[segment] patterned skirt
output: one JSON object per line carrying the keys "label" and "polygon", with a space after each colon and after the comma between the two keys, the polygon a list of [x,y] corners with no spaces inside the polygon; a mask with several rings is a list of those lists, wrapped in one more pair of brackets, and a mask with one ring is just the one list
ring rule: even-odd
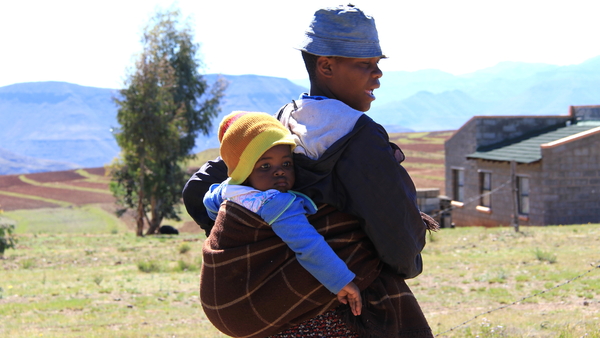
{"label": "patterned skirt", "polygon": [[346,324],[340,316],[336,312],[334,308],[324,313],[297,325],[281,332],[278,334],[267,337],[270,338],[289,338],[312,337],[349,338],[358,338],[359,336],[348,328]]}

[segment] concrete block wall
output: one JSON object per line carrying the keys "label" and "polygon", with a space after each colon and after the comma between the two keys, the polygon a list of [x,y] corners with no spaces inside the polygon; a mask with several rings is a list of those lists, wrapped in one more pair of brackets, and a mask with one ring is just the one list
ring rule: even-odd
{"label": "concrete block wall", "polygon": [[477,124],[476,123],[476,118],[473,118],[464,125],[450,138],[445,143],[445,194],[452,199],[453,198],[452,181],[452,169],[458,167],[463,167],[468,164],[465,156],[476,151],[477,145],[475,137]]}
{"label": "concrete block wall", "polygon": [[570,106],[570,114],[574,116],[579,120],[600,120],[600,105],[593,105],[589,106]]}
{"label": "concrete block wall", "polygon": [[476,121],[477,126],[475,138],[478,147],[483,147],[492,145],[506,140],[520,137],[533,131],[545,129],[556,125],[563,124],[572,117],[566,115],[553,117],[541,116],[503,117],[479,117]]}
{"label": "concrete block wall", "polygon": [[571,224],[600,223],[600,132],[590,136],[551,147],[542,149],[543,163],[542,190],[541,194],[544,198],[546,212],[543,219],[546,224]]}
{"label": "concrete block wall", "polygon": [[[452,216],[454,223],[458,226],[484,226],[488,227],[499,226],[510,226],[513,221],[514,202],[511,181],[510,163],[481,160],[470,160],[470,165],[465,168],[465,200],[463,206],[452,210]],[[530,177],[530,212],[529,217],[519,219],[519,225],[542,225],[543,204],[535,187],[539,187],[538,183],[541,169],[541,163],[533,164],[517,164],[516,174]],[[491,208],[487,211],[478,210],[480,193],[479,170],[483,170],[491,173],[492,183]]]}
{"label": "concrete block wall", "polygon": [[435,212],[439,211],[440,207],[440,201],[439,197],[440,193],[440,189],[436,188],[429,188],[425,189],[417,189],[417,203],[421,211],[430,215],[431,215]]}

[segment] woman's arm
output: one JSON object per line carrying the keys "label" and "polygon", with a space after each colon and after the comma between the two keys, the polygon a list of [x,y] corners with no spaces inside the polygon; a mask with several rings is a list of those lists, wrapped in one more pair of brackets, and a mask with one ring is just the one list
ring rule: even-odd
{"label": "woman's arm", "polygon": [[216,160],[206,162],[196,173],[194,173],[183,188],[182,197],[187,211],[197,224],[206,232],[207,238],[214,223],[207,213],[203,201],[205,194],[209,189],[212,184],[219,184],[227,179],[227,167],[222,159],[219,156]]}

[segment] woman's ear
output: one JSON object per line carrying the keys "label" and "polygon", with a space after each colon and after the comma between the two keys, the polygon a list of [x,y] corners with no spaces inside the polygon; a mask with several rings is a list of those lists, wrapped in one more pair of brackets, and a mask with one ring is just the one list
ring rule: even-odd
{"label": "woman's ear", "polygon": [[327,77],[327,78],[332,76],[333,70],[332,72],[332,67],[334,60],[334,59],[330,57],[321,56],[317,59],[316,66],[316,73],[321,76]]}

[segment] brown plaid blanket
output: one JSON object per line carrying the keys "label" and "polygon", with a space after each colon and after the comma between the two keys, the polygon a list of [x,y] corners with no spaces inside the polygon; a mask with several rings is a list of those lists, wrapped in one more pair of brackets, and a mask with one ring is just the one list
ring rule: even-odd
{"label": "brown plaid blanket", "polygon": [[218,219],[204,245],[200,289],[201,302],[206,315],[213,325],[222,332],[233,337],[264,337],[275,334],[336,307],[351,328],[364,337],[432,337],[431,331],[417,302],[404,280],[386,271],[377,256],[375,249],[360,227],[359,222],[354,216],[342,213],[329,206],[321,206],[317,214],[309,216],[309,220],[356,275],[355,282],[362,291],[363,303],[363,315],[353,317],[348,307],[337,302],[336,295],[332,294],[298,263],[293,252],[287,246],[258,215],[232,202],[225,202],[221,206]]}

